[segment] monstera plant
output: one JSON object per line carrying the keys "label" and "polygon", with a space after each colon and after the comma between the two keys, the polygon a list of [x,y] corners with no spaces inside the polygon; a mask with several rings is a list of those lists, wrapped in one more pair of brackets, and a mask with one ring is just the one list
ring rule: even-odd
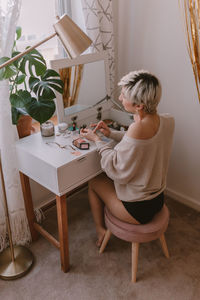
{"label": "monstera plant", "polygon": [[[12,115],[12,123],[17,124],[21,115],[28,115],[30,116],[41,124],[51,118],[55,111],[55,106],[54,99],[56,98],[55,91],[63,94],[63,83],[58,73],[54,70],[48,69],[44,57],[35,49],[30,52],[9,65],[0,70],[0,80],[8,79],[10,87],[10,99]],[[13,57],[20,53],[16,48],[17,41],[21,36],[21,28],[17,26],[16,33],[16,38],[13,45],[12,56]],[[2,64],[10,59],[9,57],[2,57],[0,60],[0,64]]]}

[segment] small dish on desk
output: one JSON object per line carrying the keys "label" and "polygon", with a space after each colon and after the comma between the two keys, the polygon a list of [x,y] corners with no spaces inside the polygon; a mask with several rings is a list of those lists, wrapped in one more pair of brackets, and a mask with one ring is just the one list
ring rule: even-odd
{"label": "small dish on desk", "polygon": [[68,124],[64,122],[60,123],[58,125],[58,130],[60,133],[64,133],[67,129],[68,128]]}

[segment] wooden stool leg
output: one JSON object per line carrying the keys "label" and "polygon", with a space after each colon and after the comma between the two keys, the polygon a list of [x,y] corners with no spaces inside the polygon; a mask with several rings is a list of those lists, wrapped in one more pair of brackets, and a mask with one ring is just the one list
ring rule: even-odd
{"label": "wooden stool leg", "polygon": [[139,243],[133,242],[132,245],[132,282],[134,282],[135,284],[136,280],[137,269],[138,263],[138,259],[139,247]]}
{"label": "wooden stool leg", "polygon": [[104,238],[99,251],[100,254],[103,252],[110,238],[111,234],[110,230],[107,229],[106,233],[105,234]]}
{"label": "wooden stool leg", "polygon": [[68,237],[68,227],[67,212],[66,197],[65,195],[61,196],[62,197],[56,195],[57,212],[58,222],[59,239],[60,245],[60,253],[61,263],[61,267],[64,272],[67,272],[69,269],[69,256]]}
{"label": "wooden stool leg", "polygon": [[159,237],[161,244],[161,245],[163,252],[167,259],[168,257],[169,259],[169,254],[168,249],[165,238],[164,234],[162,234],[160,238]]}

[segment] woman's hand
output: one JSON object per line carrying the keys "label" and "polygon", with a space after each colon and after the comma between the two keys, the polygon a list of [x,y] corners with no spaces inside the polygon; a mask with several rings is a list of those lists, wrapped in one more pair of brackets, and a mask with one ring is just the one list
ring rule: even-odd
{"label": "woman's hand", "polygon": [[80,136],[87,139],[91,141],[100,141],[101,139],[99,137],[93,130],[85,128],[86,129],[81,129],[80,134]]}
{"label": "woman's hand", "polygon": [[89,125],[92,127],[96,127],[93,129],[93,133],[97,133],[96,132],[98,129],[102,134],[103,132],[104,136],[109,137],[111,131],[110,130],[108,126],[102,121],[98,122],[97,124],[93,124]]}

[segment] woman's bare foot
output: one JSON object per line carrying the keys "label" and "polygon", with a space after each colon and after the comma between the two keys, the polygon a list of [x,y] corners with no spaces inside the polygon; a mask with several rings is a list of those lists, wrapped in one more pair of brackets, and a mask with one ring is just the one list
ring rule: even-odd
{"label": "woman's bare foot", "polygon": [[104,238],[106,231],[106,229],[104,228],[100,228],[102,229],[98,230],[97,237],[98,235],[98,240],[96,241],[96,245],[99,249],[100,248]]}

